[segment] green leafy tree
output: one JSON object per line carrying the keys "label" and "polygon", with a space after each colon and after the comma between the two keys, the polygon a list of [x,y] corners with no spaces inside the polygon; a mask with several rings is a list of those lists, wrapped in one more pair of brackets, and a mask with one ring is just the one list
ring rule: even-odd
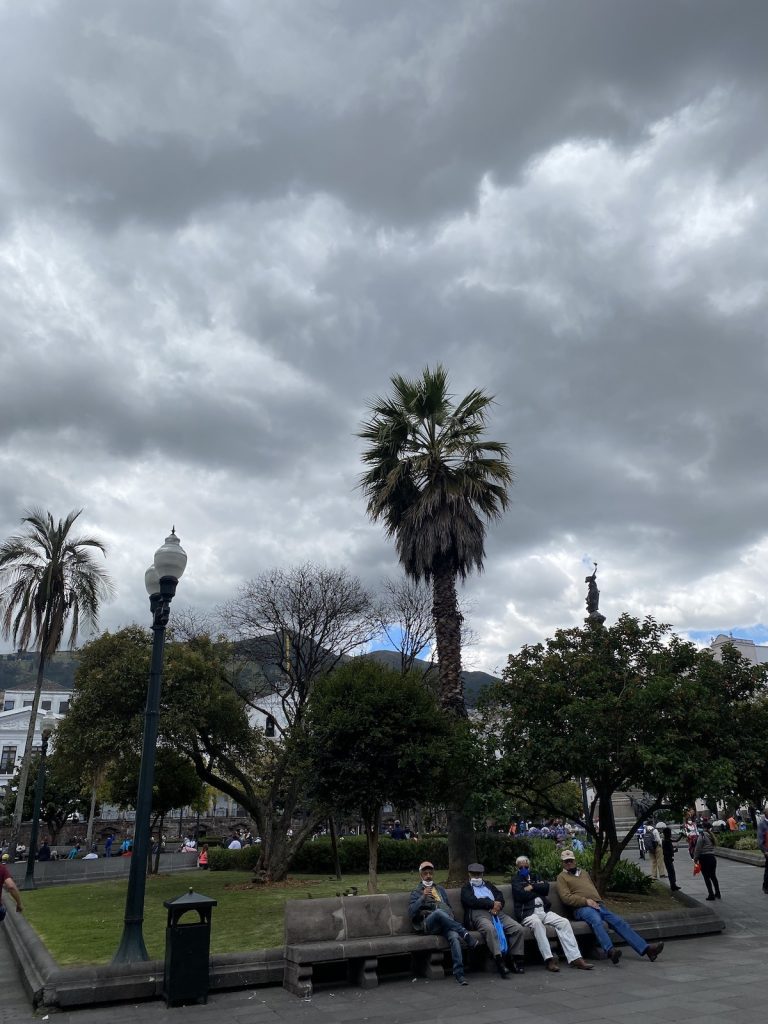
{"label": "green leafy tree", "polygon": [[[22,518],[25,532],[10,537],[0,545],[0,629],[5,638],[11,638],[18,649],[24,651],[33,643],[38,652],[36,681],[19,781],[19,793],[26,794],[29,776],[35,728],[46,663],[53,657],[69,627],[69,647],[75,644],[82,624],[91,629],[97,628],[99,606],[112,592],[112,584],[106,572],[93,560],[91,548],[106,554],[104,543],[94,537],[73,535],[73,526],[83,510],[73,511],[56,523],[49,512],[34,507]],[[15,845],[22,819],[23,799],[17,802],[12,824],[12,845]]]}
{"label": "green leafy tree", "polygon": [[[612,814],[612,794],[637,786],[650,795],[652,802],[638,817],[637,824],[666,803],[688,804],[695,795],[736,785],[737,766],[762,757],[760,745],[745,751],[741,725],[746,715],[764,715],[761,704],[768,668],[730,657],[721,663],[649,617],[642,621],[625,614],[609,628],[592,625],[559,631],[547,643],[524,647],[519,654],[510,657],[501,682],[488,690],[483,700],[491,747],[501,752],[501,766],[512,794],[522,787],[532,803],[555,815],[580,820],[595,842],[593,876],[598,889],[603,892],[620,855],[634,835],[634,829],[619,837]],[[557,786],[581,776],[588,778],[595,793],[590,815],[575,817]]]}
{"label": "green leafy tree", "polygon": [[[62,777],[56,769],[56,762],[49,756],[46,761],[44,789],[40,812],[40,821],[45,827],[45,834],[52,845],[56,844],[59,834],[64,827],[69,816],[76,812],[82,815],[87,809],[87,799],[68,774]],[[5,807],[6,813],[11,816],[14,812],[19,791],[18,785],[21,769],[19,768],[8,786],[8,794]],[[32,820],[34,808],[34,786],[29,786],[24,798],[23,820]],[[35,754],[30,765],[31,778],[36,779],[40,761],[40,754]]]}
{"label": "green leafy tree", "polygon": [[[481,571],[484,565],[486,524],[500,517],[508,503],[508,488],[512,480],[506,444],[485,439],[486,421],[492,398],[475,388],[457,403],[450,394],[447,373],[439,364],[433,371],[428,368],[414,381],[397,374],[391,378],[393,396],[372,401],[371,415],[358,434],[366,443],[362,458],[367,468],[360,481],[371,520],[383,522],[387,535],[393,538],[401,565],[409,577],[431,583],[439,676],[440,702],[444,709],[459,719],[466,716],[461,667],[461,623],[456,584],[474,569]],[[453,882],[464,876],[468,860],[476,859],[471,815],[465,805],[469,794],[466,786],[452,786],[454,798],[448,812],[450,877]]]}
{"label": "green leafy tree", "polygon": [[[154,864],[154,873],[158,873],[160,850],[165,817],[173,808],[182,808],[200,799],[203,785],[192,763],[189,758],[168,747],[161,747],[156,750],[152,802],[152,831],[156,830],[158,841]],[[128,756],[114,760],[107,775],[106,783],[111,800],[122,808],[133,807],[137,796],[140,763],[139,758]]]}
{"label": "green leafy tree", "polygon": [[404,809],[427,797],[439,780],[449,734],[445,717],[441,715],[434,699],[415,676],[403,675],[374,662],[359,658],[319,681],[314,688],[306,715],[306,748],[312,795],[319,804],[328,803],[335,812],[359,814],[365,824],[369,858],[368,892],[376,893],[380,810],[387,800]]}

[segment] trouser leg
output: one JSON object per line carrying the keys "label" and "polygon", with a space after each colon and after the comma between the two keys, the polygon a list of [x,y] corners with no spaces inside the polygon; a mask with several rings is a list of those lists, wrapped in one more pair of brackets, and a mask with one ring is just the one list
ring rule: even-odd
{"label": "trouser leg", "polygon": [[465,932],[463,925],[440,910],[435,910],[427,917],[424,923],[424,929],[427,934],[440,934],[448,941],[451,952],[454,976],[462,976],[464,971],[463,958],[463,953],[459,937]]}
{"label": "trouser leg", "polygon": [[547,960],[552,957],[552,954],[544,923],[537,915],[533,914],[523,919],[523,924],[531,929],[537,944],[540,953],[543,959]]}
{"label": "trouser leg", "polygon": [[669,860],[665,859],[665,865],[666,869],[669,879],[671,888],[676,888],[677,886],[676,874],[673,860]]}
{"label": "trouser leg", "polygon": [[485,940],[488,950],[492,957],[500,956],[500,945],[498,935],[491,919],[491,915],[487,913],[481,913],[474,911],[471,916],[471,921],[473,928],[479,931]]}
{"label": "trouser leg", "polygon": [[513,957],[520,958],[524,956],[525,934],[523,926],[508,915],[501,912],[498,916],[507,940],[508,953]]}
{"label": "trouser leg", "polygon": [[610,951],[613,947],[613,942],[609,935],[599,912],[591,907],[585,907],[576,909],[574,916],[577,920],[581,920],[588,923],[604,951]]}
{"label": "trouser leg", "polygon": [[709,895],[714,896],[717,890],[715,889],[716,881],[714,877],[716,869],[716,863],[715,856],[711,854],[701,854],[699,860],[701,867],[701,873],[704,880]]}
{"label": "trouser leg", "polygon": [[765,860],[765,864],[763,880],[763,888],[764,892],[768,892],[768,855],[766,855]]}
{"label": "trouser leg", "polygon": [[548,912],[544,918],[544,923],[555,928],[559,942],[569,964],[582,956],[570,922],[565,918],[552,912]]}
{"label": "trouser leg", "polygon": [[649,944],[636,932],[631,927],[624,919],[610,911],[605,907],[601,907],[599,913],[602,919],[610,925],[639,955],[643,955],[647,949]]}

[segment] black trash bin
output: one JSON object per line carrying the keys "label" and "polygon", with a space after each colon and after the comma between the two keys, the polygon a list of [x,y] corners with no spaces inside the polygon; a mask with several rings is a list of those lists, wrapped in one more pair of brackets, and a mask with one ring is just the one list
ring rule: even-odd
{"label": "black trash bin", "polygon": [[[209,958],[212,909],[218,901],[195,892],[190,888],[188,893],[174,899],[164,901],[164,906],[168,908],[163,995],[168,1006],[191,1002],[206,1003],[209,989]],[[196,912],[200,919],[187,922],[181,921],[182,916],[190,912]]]}

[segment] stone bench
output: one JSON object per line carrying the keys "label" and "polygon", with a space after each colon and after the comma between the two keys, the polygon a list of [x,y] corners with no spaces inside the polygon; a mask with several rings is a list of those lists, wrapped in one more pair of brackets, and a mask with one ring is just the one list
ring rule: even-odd
{"label": "stone bench", "polygon": [[[289,992],[305,997],[312,994],[314,965],[342,962],[346,967],[347,980],[365,989],[378,985],[378,959],[400,955],[410,955],[412,973],[434,980],[445,977],[444,962],[448,944],[444,938],[415,932],[408,916],[409,893],[388,894],[286,901],[285,910],[285,968],[283,985]],[[459,919],[463,917],[459,889],[447,889],[450,904]],[[554,912],[567,916],[552,883],[549,897]],[[572,921],[575,935],[592,938],[591,929],[584,922]],[[505,911],[512,913],[511,885],[500,886],[506,902]],[[535,947],[534,935],[527,929],[527,943]],[[487,966],[493,966],[483,947],[482,956]],[[473,932],[474,937],[484,946],[484,941],[480,932]],[[554,941],[556,932],[548,927],[550,938]]]}

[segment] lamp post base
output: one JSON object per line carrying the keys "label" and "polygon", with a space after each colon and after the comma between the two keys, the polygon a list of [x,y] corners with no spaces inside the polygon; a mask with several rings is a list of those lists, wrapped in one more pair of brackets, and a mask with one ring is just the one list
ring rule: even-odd
{"label": "lamp post base", "polygon": [[123,933],[120,944],[112,960],[112,964],[122,964],[144,962],[150,959],[144,942],[142,930],[142,921],[125,922]]}

